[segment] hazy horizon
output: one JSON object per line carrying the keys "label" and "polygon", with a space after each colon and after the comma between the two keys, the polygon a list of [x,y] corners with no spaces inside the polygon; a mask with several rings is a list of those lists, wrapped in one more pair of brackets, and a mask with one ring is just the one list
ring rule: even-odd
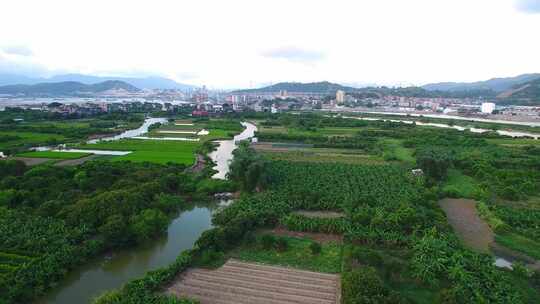
{"label": "hazy horizon", "polygon": [[185,1],[181,2],[159,1],[59,1],[51,2],[23,0],[1,4],[4,13],[0,19],[0,74],[15,74],[33,77],[49,77],[53,75],[74,73],[101,76],[128,77],[162,76],[187,84],[224,89],[259,87],[284,81],[305,82],[328,81],[348,85],[362,86],[371,84],[394,86],[420,85],[437,82],[469,82],[540,72],[540,61],[536,59],[540,51],[540,40],[534,38],[540,25],[540,0],[467,1],[453,0],[368,1],[356,2],[343,0],[329,2],[293,1],[269,1],[265,3],[249,1]]}

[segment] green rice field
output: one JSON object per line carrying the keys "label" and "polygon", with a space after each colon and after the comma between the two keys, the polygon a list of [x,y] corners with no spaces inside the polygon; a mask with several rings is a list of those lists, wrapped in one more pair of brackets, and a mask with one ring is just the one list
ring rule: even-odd
{"label": "green rice field", "polygon": [[110,160],[117,161],[127,160],[137,162],[145,162],[145,161],[163,164],[169,162],[190,165],[195,162],[195,151],[202,144],[199,142],[171,141],[159,140],[125,139],[117,141],[106,141],[93,144],[89,144],[77,146],[77,148],[82,149],[110,150],[119,151],[134,151],[126,156],[114,157]]}

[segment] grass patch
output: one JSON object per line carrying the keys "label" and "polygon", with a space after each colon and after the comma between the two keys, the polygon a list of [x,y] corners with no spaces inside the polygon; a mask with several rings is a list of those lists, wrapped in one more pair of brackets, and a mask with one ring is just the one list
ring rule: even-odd
{"label": "grass patch", "polygon": [[519,234],[511,232],[505,232],[507,233],[497,234],[495,237],[496,242],[503,246],[507,247],[514,250],[518,251],[530,256],[536,259],[540,259],[540,243]]}
{"label": "grass patch", "polygon": [[383,156],[385,160],[396,160],[408,163],[415,164],[416,160],[413,154],[413,149],[407,148],[404,147],[401,140],[397,139],[383,139],[382,142],[384,149]]}
{"label": "grass patch", "polygon": [[264,264],[276,265],[296,268],[319,272],[332,273],[336,273],[340,272],[341,268],[342,246],[335,243],[326,243],[321,245],[322,249],[320,254],[316,255],[312,253],[310,246],[313,242],[313,240],[289,237],[284,237],[288,242],[288,249],[284,251],[279,251],[275,249],[263,249],[257,242],[250,245],[243,245],[234,250],[231,254],[234,258],[248,262],[256,262]]}
{"label": "grass patch", "polygon": [[21,153],[16,156],[20,157],[39,158],[62,159],[78,159],[87,156],[91,155],[90,153],[74,152],[66,152],[46,151],[35,151],[31,152]]}
{"label": "grass patch", "polygon": [[462,174],[461,171],[454,169],[449,169],[447,179],[442,189],[446,196],[454,198],[478,198],[482,191],[481,190],[476,182],[472,177]]}

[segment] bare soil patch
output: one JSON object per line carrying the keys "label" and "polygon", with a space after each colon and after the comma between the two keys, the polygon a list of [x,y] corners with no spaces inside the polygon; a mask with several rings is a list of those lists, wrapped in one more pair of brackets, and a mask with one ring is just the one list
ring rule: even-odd
{"label": "bare soil patch", "polygon": [[215,270],[196,268],[190,269],[181,274],[173,284],[167,288],[166,293],[181,297],[186,297],[199,300],[201,304],[230,304],[234,303],[273,304],[337,304],[340,300],[339,292],[340,284],[339,276],[334,274],[326,274],[295,269],[291,268],[271,266],[254,263],[246,263],[231,259],[223,266]]}
{"label": "bare soil patch", "polygon": [[454,199],[446,198],[438,202],[439,204],[446,214],[449,222],[465,245],[479,252],[488,253],[491,245],[494,241],[494,234],[490,227],[479,216],[476,209],[476,201],[467,199]]}
{"label": "bare soil patch", "polygon": [[206,162],[203,156],[198,154],[196,156],[196,161],[195,163],[189,170],[194,173],[198,173],[202,171],[205,168]]}

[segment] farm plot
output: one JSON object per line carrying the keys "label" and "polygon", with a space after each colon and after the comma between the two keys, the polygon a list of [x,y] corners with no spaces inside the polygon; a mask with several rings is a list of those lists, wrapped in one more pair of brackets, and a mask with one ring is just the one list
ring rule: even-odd
{"label": "farm plot", "polygon": [[173,140],[177,138],[184,138],[188,140],[206,141],[211,140],[232,138],[237,133],[241,131],[242,127],[238,121],[220,120],[197,121],[187,120],[177,120],[171,123],[162,125],[158,128],[152,130],[145,135],[146,137],[155,138],[169,139]]}
{"label": "farm plot", "polygon": [[83,149],[105,150],[126,151],[134,151],[127,155],[111,158],[114,161],[118,161],[127,160],[137,162],[145,162],[145,161],[163,164],[169,162],[190,165],[195,162],[195,151],[202,145],[198,142],[170,141],[142,140],[140,139],[125,139],[117,141],[107,141],[79,146],[76,148]]}
{"label": "farm plot", "polygon": [[313,145],[301,144],[288,144],[265,142],[261,143],[253,144],[253,148],[257,151],[263,154],[270,159],[275,160],[279,160],[303,162],[320,162],[335,163],[358,164],[381,164],[385,162],[382,158],[375,155],[367,155],[363,150],[328,148],[314,148]]}
{"label": "farm plot", "polygon": [[339,276],[334,274],[325,274],[282,267],[270,266],[254,263],[248,263],[230,259],[225,265],[216,270],[192,269],[183,274],[178,281],[168,288],[167,293],[178,296],[187,297],[199,300],[201,304],[220,303],[261,303],[284,304],[290,303],[303,304],[334,304],[339,303]]}

